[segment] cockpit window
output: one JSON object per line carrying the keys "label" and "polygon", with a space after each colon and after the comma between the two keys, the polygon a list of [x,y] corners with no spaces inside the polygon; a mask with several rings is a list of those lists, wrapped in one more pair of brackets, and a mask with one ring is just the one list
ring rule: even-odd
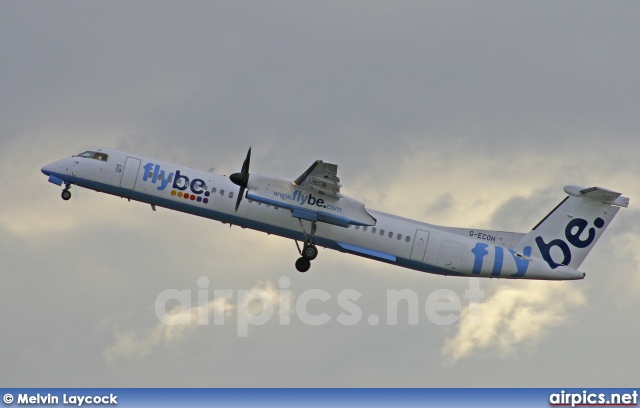
{"label": "cockpit window", "polygon": [[77,155],[77,157],[81,157],[90,158],[102,161],[108,161],[108,155],[101,152],[87,151]]}

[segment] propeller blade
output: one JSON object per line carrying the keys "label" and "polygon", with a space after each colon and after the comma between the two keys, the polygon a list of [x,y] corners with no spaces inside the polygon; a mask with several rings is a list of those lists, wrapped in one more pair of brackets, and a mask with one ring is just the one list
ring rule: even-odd
{"label": "propeller blade", "polygon": [[237,213],[237,211],[238,209],[241,201],[242,201],[243,196],[245,188],[241,186],[240,189],[240,191],[237,199],[235,209]]}
{"label": "propeller blade", "polygon": [[244,192],[247,187],[249,179],[249,172],[251,152],[251,147],[250,147],[247,154],[242,166],[241,172],[231,174],[230,179],[233,183],[239,186],[240,188],[239,194],[236,203],[236,211],[237,211],[242,200]]}
{"label": "propeller blade", "polygon": [[244,162],[243,163],[241,172],[244,174],[248,174],[250,164],[251,152],[251,146],[248,151],[247,155]]}

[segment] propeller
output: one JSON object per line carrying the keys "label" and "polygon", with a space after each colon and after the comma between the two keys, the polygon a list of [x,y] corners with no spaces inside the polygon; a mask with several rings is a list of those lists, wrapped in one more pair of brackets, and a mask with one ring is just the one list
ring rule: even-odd
{"label": "propeller", "polygon": [[251,148],[249,148],[247,155],[243,163],[242,167],[241,172],[231,174],[230,179],[236,185],[240,186],[240,189],[235,208],[237,211],[244,194],[244,192],[247,187],[249,179],[249,169],[251,153]]}

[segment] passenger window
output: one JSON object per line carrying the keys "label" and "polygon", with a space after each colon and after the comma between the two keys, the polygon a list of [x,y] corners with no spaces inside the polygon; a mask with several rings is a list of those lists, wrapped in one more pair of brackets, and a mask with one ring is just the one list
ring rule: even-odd
{"label": "passenger window", "polygon": [[363,226],[363,231],[367,232],[366,231],[368,230],[368,226]]}
{"label": "passenger window", "polygon": [[224,196],[225,191],[222,189],[221,189],[219,194],[222,196]]}
{"label": "passenger window", "polygon": [[376,232],[376,227],[372,227],[371,233],[372,232],[374,235]]}
{"label": "passenger window", "polygon": [[357,230],[359,230],[360,226],[358,225],[356,225],[355,228]]}
{"label": "passenger window", "polygon": [[402,236],[402,234],[397,234],[397,240],[401,240]]}
{"label": "passenger window", "polygon": [[212,187],[211,191],[212,193],[216,193],[216,188],[214,187]]}
{"label": "passenger window", "polygon": [[392,238],[393,236],[393,232],[389,232],[388,235],[389,238]]}
{"label": "passenger window", "polygon": [[410,242],[410,236],[406,236],[405,240],[406,242]]}
{"label": "passenger window", "polygon": [[380,236],[384,236],[384,231],[382,228],[380,231]]}
{"label": "passenger window", "polygon": [[229,198],[233,198],[234,194],[234,192],[229,192]]}
{"label": "passenger window", "polygon": [[172,182],[173,180],[173,175],[170,175],[167,180],[168,182]]}

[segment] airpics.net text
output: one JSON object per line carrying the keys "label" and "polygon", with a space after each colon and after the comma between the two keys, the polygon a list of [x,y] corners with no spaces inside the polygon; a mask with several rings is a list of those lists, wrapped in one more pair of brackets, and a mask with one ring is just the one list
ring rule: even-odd
{"label": "airpics.net text", "polygon": [[[291,287],[291,278],[284,276],[278,280],[278,287],[270,283],[261,284],[249,290],[215,289],[211,287],[208,277],[201,276],[197,281],[198,288],[195,292],[189,289],[166,289],[157,296],[155,303],[156,316],[163,324],[171,326],[180,325],[218,325],[237,323],[237,337],[248,337],[249,326],[262,326],[274,320],[280,325],[289,325],[292,321],[292,316],[302,323],[313,326],[319,326],[335,321],[344,326],[352,326],[363,323],[375,326],[383,321],[378,314],[369,314],[366,318],[358,301],[362,299],[362,293],[355,289],[343,289],[334,296],[325,289],[308,289],[295,294]],[[414,289],[388,289],[385,294],[386,318],[384,322],[388,327],[400,324],[419,325],[423,312],[429,322],[441,326],[451,325],[459,320],[463,302],[458,294],[449,289],[436,289],[426,295],[422,294],[424,301]],[[463,296],[468,305],[469,323],[480,323],[480,302],[484,297],[484,290],[480,289],[479,279],[468,279],[469,285]],[[334,316],[326,312],[332,309]]]}

